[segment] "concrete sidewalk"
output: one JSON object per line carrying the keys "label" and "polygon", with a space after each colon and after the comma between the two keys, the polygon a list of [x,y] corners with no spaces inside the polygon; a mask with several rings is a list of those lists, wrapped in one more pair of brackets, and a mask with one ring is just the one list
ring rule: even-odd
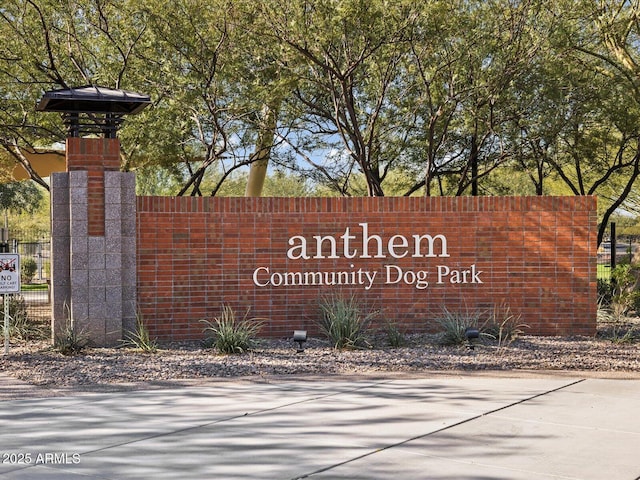
{"label": "concrete sidewalk", "polygon": [[426,378],[393,377],[346,380],[304,379],[263,382],[218,382],[197,386],[109,393],[78,394],[56,397],[0,401],[0,479],[78,479],[225,479],[471,479],[636,479],[640,477],[640,381],[556,376],[510,378],[468,374],[457,377],[425,374]]}

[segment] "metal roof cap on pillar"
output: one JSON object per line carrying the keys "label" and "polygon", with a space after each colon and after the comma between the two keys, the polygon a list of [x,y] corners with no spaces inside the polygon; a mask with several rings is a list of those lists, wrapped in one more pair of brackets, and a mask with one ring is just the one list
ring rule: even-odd
{"label": "metal roof cap on pillar", "polygon": [[37,107],[38,111],[50,111],[66,113],[94,113],[137,114],[151,102],[148,95],[96,86],[82,86],[45,92]]}
{"label": "metal roof cap on pillar", "polygon": [[36,108],[39,111],[62,113],[65,123],[68,127],[70,136],[78,136],[82,133],[98,133],[103,134],[107,137],[115,137],[116,132],[123,120],[123,115],[137,114],[151,103],[150,96],[128,91],[96,86],[82,86],[45,92]]}

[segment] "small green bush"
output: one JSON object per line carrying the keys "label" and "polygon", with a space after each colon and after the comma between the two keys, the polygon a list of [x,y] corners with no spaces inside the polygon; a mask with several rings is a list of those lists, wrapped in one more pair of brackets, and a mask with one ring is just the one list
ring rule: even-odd
{"label": "small green bush", "polygon": [[622,309],[626,312],[633,309],[637,309],[640,305],[640,292],[635,288],[638,281],[637,276],[637,269],[629,264],[622,264],[616,266],[611,273],[612,296],[611,305]]}
{"label": "small green bush", "polygon": [[485,329],[485,333],[495,339],[498,344],[498,348],[502,348],[508,346],[521,335],[524,334],[524,330],[530,326],[521,322],[521,315],[513,313],[508,305],[504,304],[500,304],[492,309],[489,315]]}
{"label": "small green bush", "polygon": [[636,327],[632,324],[631,320],[627,315],[627,308],[623,305],[616,303],[608,305],[601,299],[598,304],[597,317],[597,321],[603,328],[600,335],[614,343],[631,343],[636,341],[637,333]]}
{"label": "small green bush", "polygon": [[467,341],[465,333],[467,328],[475,328],[479,330],[481,335],[487,335],[482,332],[481,324],[482,312],[478,310],[468,311],[449,311],[446,307],[442,307],[442,315],[436,319],[437,323],[444,329],[439,333],[438,338],[439,343],[443,345],[464,345]]}
{"label": "small green bush", "polygon": [[611,305],[613,299],[614,293],[614,289],[612,283],[609,279],[602,279],[598,278],[597,281],[597,291],[599,302],[602,306],[607,306]]}
{"label": "small green bush", "polygon": [[254,318],[248,318],[249,309],[245,314],[242,320],[238,320],[232,307],[227,305],[223,305],[222,312],[219,317],[215,317],[213,321],[205,320],[201,321],[207,326],[204,328],[205,334],[210,333],[212,337],[210,344],[222,353],[229,354],[243,353],[248,351],[255,347],[257,336],[262,327],[262,322]]}
{"label": "small green bush", "polygon": [[82,352],[85,348],[89,346],[89,336],[85,333],[84,329],[78,329],[71,316],[70,306],[65,303],[64,308],[66,316],[65,326],[54,334],[54,350],[66,356],[78,354]]}
{"label": "small green bush", "polygon": [[389,321],[385,324],[385,330],[387,342],[390,347],[395,348],[399,348],[405,346],[407,343],[404,332],[400,330],[396,323]]}
{"label": "small green bush", "polygon": [[338,294],[322,297],[320,301],[321,318],[319,324],[321,330],[333,344],[334,348],[341,349],[361,348],[369,346],[366,337],[371,321],[376,316],[375,312],[365,314],[359,301],[354,294],[346,298]]}
{"label": "small green bush", "polygon": [[136,329],[128,333],[122,343],[123,346],[137,349],[145,353],[156,353],[158,349],[157,341],[150,337],[149,331],[140,314],[138,314],[136,320]]}
{"label": "small green bush", "polygon": [[[27,341],[37,339],[43,339],[46,335],[44,327],[29,316],[27,305],[23,296],[18,294],[10,296],[8,304],[9,308],[9,331],[10,337],[18,340]],[[0,314],[0,321],[2,324],[2,328],[4,328],[4,310]],[[4,306],[3,302],[0,306]]]}
{"label": "small green bush", "polygon": [[24,257],[21,262],[20,268],[21,270],[21,282],[26,284],[31,283],[34,277],[37,270],[37,263],[33,258],[29,257]]}
{"label": "small green bush", "polygon": [[54,342],[54,350],[66,356],[76,355],[82,352],[85,348],[89,346],[89,337],[82,330],[78,330],[73,323],[69,321],[62,330],[55,335]]}

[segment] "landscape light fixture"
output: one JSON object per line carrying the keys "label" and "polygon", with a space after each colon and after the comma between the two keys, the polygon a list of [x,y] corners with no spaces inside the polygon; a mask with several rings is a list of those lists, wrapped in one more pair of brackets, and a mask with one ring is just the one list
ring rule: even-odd
{"label": "landscape light fixture", "polygon": [[150,97],[144,94],[92,85],[75,87],[49,91],[45,92],[35,110],[47,112],[58,112],[62,114],[64,124],[68,127],[68,137],[78,137],[89,134],[96,134],[101,135],[105,138],[116,138],[116,133],[123,121],[125,115],[137,114],[151,103]]}
{"label": "landscape light fixture", "polygon": [[477,328],[471,327],[467,327],[465,330],[464,334],[466,339],[467,339],[467,348],[473,350],[474,348],[474,344],[473,346],[472,340],[480,338],[479,337],[479,331]]}
{"label": "landscape light fixture", "polygon": [[293,335],[293,341],[298,344],[297,354],[298,353],[303,353],[304,351],[303,345],[307,340],[307,331],[305,330],[294,330]]}

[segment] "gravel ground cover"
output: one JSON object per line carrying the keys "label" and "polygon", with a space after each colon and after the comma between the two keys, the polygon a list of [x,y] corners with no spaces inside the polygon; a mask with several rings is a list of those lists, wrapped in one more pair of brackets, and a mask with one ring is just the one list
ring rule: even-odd
{"label": "gravel ground cover", "polygon": [[0,372],[37,386],[85,388],[123,383],[160,382],[168,380],[309,375],[357,375],[400,372],[417,374],[432,371],[574,371],[640,373],[640,344],[638,340],[626,343],[613,341],[601,332],[597,337],[546,337],[522,336],[508,346],[499,349],[495,344],[477,345],[473,350],[463,346],[441,346],[432,335],[415,335],[407,337],[407,345],[401,348],[389,348],[382,339],[374,339],[372,348],[353,350],[335,350],[325,341],[313,337],[306,343],[304,353],[298,353],[291,339],[261,340],[255,349],[244,354],[222,355],[198,342],[164,345],[154,354],[145,353],[128,348],[88,348],[78,355],[65,356],[55,351],[45,342],[33,342],[11,345],[9,356],[0,356]]}

